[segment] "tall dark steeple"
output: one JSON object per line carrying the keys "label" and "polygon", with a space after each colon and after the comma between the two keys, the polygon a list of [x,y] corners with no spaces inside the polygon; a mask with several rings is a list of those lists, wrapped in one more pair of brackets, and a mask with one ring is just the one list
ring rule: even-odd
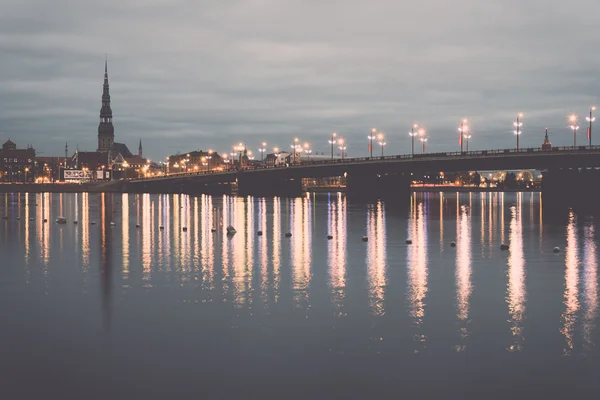
{"label": "tall dark steeple", "polygon": [[109,152],[114,146],[114,128],[112,122],[112,111],[110,105],[109,83],[107,69],[107,60],[105,60],[105,68],[102,99],[102,106],[100,112],[100,123],[98,129],[98,152]]}
{"label": "tall dark steeple", "polygon": [[142,141],[140,138],[138,153],[139,157],[143,157],[143,150],[142,145]]}

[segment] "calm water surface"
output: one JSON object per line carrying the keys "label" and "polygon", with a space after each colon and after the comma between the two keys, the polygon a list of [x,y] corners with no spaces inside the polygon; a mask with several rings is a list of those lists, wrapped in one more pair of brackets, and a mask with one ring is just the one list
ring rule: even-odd
{"label": "calm water surface", "polygon": [[[381,202],[373,204],[353,203],[340,194],[310,196],[294,199],[170,195],[84,194],[8,194],[0,198],[0,250],[0,398],[109,398],[537,398],[597,395],[600,366],[598,318],[598,239],[595,219],[566,212],[562,215],[543,214],[540,194],[417,194],[408,205]],[[64,226],[53,222],[60,214],[69,220]],[[238,230],[232,237],[224,231],[229,224]],[[510,251],[500,251],[500,243],[510,244]]]}

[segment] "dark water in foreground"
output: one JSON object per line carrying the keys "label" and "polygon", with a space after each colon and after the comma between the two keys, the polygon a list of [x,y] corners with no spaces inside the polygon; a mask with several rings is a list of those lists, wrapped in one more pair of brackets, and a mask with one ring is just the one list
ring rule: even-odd
{"label": "dark water in foreground", "polygon": [[[416,194],[409,205],[349,203],[340,193],[295,199],[79,194],[2,195],[0,203],[0,241],[0,398],[105,398],[521,398],[563,398],[567,396],[598,396],[600,366],[598,316],[598,238],[594,219],[567,213],[552,219],[541,213],[540,194],[483,193],[454,195]],[[239,232],[228,238],[223,228],[231,223]],[[61,214],[69,220],[64,226],[53,222]],[[510,243],[510,251],[500,251],[500,243]]]}

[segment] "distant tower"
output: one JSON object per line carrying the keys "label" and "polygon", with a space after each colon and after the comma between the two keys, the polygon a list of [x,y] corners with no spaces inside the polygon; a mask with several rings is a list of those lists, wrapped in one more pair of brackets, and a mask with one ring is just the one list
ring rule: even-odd
{"label": "distant tower", "polygon": [[64,165],[65,169],[67,167],[68,151],[68,143],[65,143],[65,156]]}
{"label": "distant tower", "polygon": [[138,154],[140,158],[143,158],[143,151],[142,144],[142,140],[140,139],[139,145]]}
{"label": "distant tower", "polygon": [[112,112],[110,104],[109,84],[107,70],[107,59],[105,62],[105,69],[102,99],[102,106],[100,112],[100,123],[98,129],[98,147],[97,151],[102,152],[108,152],[114,147],[114,128],[112,122]]}
{"label": "distant tower", "polygon": [[548,130],[546,127],[545,133],[545,137],[544,141],[542,145],[542,150],[544,151],[548,151],[552,149],[552,146],[550,140],[549,142],[548,134]]}

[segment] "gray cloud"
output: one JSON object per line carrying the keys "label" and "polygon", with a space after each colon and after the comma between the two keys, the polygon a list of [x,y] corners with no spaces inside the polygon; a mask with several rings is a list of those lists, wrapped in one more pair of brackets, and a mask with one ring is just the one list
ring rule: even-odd
{"label": "gray cloud", "polygon": [[513,147],[512,122],[518,110],[525,113],[522,146],[539,146],[545,126],[550,128],[552,143],[563,146],[573,142],[565,116],[573,111],[581,117],[581,142],[585,141],[585,112],[598,101],[599,85],[595,75],[600,66],[598,21],[600,12],[593,0],[544,0],[485,2],[477,0],[399,2],[391,0],[367,1],[228,0],[209,2],[168,0],[90,1],[68,0],[6,0],[0,18],[0,53],[3,59],[0,80],[0,140],[10,137],[22,146],[30,142],[45,155],[62,154],[65,140],[73,148],[95,149],[103,69],[104,53],[109,53],[109,71],[116,138],[134,148],[142,137],[147,155],[159,159],[170,153],[198,148],[226,151],[240,140],[255,148],[263,141],[285,148],[296,136],[312,143],[315,151],[328,151],[327,138],[333,130],[346,137],[350,156],[367,154],[367,133],[373,126],[387,133],[388,153],[407,153],[411,144],[407,133],[413,122],[420,122],[429,130],[431,152],[458,149],[456,126],[463,117],[469,117],[473,131],[472,148]]}

